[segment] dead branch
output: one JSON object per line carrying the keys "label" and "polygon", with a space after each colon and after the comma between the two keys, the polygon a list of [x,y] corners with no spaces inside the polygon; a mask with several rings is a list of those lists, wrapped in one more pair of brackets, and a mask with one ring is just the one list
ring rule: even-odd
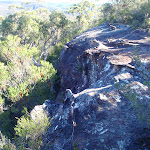
{"label": "dead branch", "polygon": [[35,65],[39,67],[43,66],[35,60],[33,55],[32,58],[32,59]]}

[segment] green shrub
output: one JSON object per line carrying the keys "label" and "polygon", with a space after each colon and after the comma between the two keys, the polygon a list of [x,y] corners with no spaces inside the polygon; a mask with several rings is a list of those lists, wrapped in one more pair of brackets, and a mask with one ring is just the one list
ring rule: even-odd
{"label": "green shrub", "polygon": [[4,136],[1,132],[0,130],[0,149],[3,150],[16,150],[16,146],[10,141],[11,140],[5,137],[7,136]]}
{"label": "green shrub", "polygon": [[[18,140],[17,140],[19,145],[18,146],[22,145],[22,143],[25,147],[26,145],[32,149],[39,149],[42,144],[42,137],[45,132],[50,125],[50,121],[45,112],[44,111],[40,111],[42,112],[38,113],[38,117],[31,119],[29,115],[25,115],[20,118],[16,118],[18,119],[16,127],[14,129],[16,133],[17,136],[19,136]],[[20,141],[21,138],[21,143],[19,143]]]}

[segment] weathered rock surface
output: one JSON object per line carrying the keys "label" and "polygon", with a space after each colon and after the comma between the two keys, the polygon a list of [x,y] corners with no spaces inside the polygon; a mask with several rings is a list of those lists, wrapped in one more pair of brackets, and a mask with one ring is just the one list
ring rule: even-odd
{"label": "weathered rock surface", "polygon": [[[61,86],[62,90],[66,90],[66,96],[63,103],[49,101],[51,100],[45,101],[45,107],[48,111],[50,116],[54,117],[43,141],[44,143],[43,149],[56,150],[71,150],[75,149],[84,150],[131,150],[150,149],[150,133],[149,129],[150,111],[150,89],[149,91],[150,83],[149,84],[150,76],[149,68],[150,60],[150,48],[148,40],[150,35],[144,30],[138,29],[131,31],[129,26],[122,25],[118,25],[115,30],[110,31],[108,24],[104,24],[104,25],[91,29],[79,36],[65,46],[61,53],[60,57],[59,70],[61,74]],[[112,38],[117,40],[111,40]]]}
{"label": "weathered rock surface", "polygon": [[[114,70],[113,68],[120,68],[117,66],[127,66],[133,68],[131,64],[132,60],[135,56],[135,55],[139,55],[143,62],[150,62],[150,55],[149,51],[150,51],[149,33],[146,32],[146,30],[140,29],[131,30],[129,26],[122,25],[118,25],[116,30],[110,31],[108,26],[109,25],[105,24],[89,30],[81,35],[77,36],[74,40],[67,44],[62,51],[60,57],[60,61],[58,69],[61,74],[61,85],[62,89],[70,89],[76,93],[81,91],[86,88],[89,88],[92,83],[102,78],[106,78],[106,74],[111,71],[112,74]],[[136,54],[134,53],[139,52]]]}

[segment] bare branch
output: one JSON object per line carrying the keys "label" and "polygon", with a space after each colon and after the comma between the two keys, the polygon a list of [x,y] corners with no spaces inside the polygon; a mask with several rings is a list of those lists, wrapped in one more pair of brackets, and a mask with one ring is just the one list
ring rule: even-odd
{"label": "bare branch", "polygon": [[44,61],[46,61],[48,53],[47,50],[53,45],[55,45],[53,44],[59,40],[56,39],[54,40],[53,40],[45,50],[45,56]]}
{"label": "bare branch", "polygon": [[[42,59],[43,53],[45,55],[44,60],[45,61],[46,61],[48,54],[48,49],[57,42],[62,40],[63,39],[65,35],[62,35],[61,38],[60,36],[58,41],[58,37],[60,33],[59,32],[61,31],[56,31],[58,32],[54,32],[53,35],[54,36],[51,36],[45,41],[43,46],[43,50],[41,50],[41,54],[40,54],[38,62],[36,62],[36,61],[33,56],[32,59],[35,65],[38,66],[42,66],[40,63],[41,57]],[[48,46],[46,48],[46,46],[48,42],[50,42]],[[50,39],[55,39],[51,41]]]}
{"label": "bare branch", "polygon": [[45,50],[46,43],[45,41],[43,48],[43,52],[41,49],[41,53],[39,57],[38,63],[40,63],[40,61],[43,55]]}
{"label": "bare branch", "polygon": [[43,66],[35,60],[33,56],[32,55],[32,59],[35,65],[39,67]]}

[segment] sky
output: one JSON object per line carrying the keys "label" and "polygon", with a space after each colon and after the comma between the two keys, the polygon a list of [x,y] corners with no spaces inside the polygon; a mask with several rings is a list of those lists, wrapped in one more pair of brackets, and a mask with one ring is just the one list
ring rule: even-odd
{"label": "sky", "polygon": [[[43,0],[43,1],[51,3],[78,3],[82,0]],[[105,3],[111,1],[109,0],[100,0],[97,2],[94,3],[101,3],[99,4]],[[16,0],[19,1],[30,1],[28,0]],[[6,0],[9,1],[16,1],[14,0]],[[1,1],[6,1],[4,0],[0,0]],[[29,0],[32,1],[34,0]]]}
{"label": "sky", "polygon": [[[83,0],[55,0],[57,1],[51,0],[46,0],[44,1],[48,2],[52,3],[50,2],[54,3],[52,2],[59,3],[64,3],[62,2],[69,3],[78,3]],[[98,0],[100,1],[95,3],[105,3],[109,1],[110,0]]]}
{"label": "sky", "polygon": [[[73,4],[81,2],[83,0],[42,0],[47,2],[43,5],[47,8],[47,6],[51,5],[55,8],[56,6],[56,8],[65,9],[67,7],[72,5]],[[32,2],[35,0],[0,0],[0,16],[6,16],[10,13],[9,12],[8,6],[11,4],[21,4],[21,2],[26,1],[26,2],[29,1],[27,2],[32,1]],[[110,2],[113,0],[88,0],[93,2],[96,1],[98,1],[94,4],[101,5],[104,3]],[[63,7],[61,8],[61,5]],[[49,3],[51,4],[48,4]],[[63,3],[65,4],[62,4]]]}
{"label": "sky", "polygon": [[[55,3],[64,3],[62,2],[69,3],[78,3],[82,0],[56,0]],[[110,0],[98,0],[100,1],[95,3],[105,3],[109,1]],[[53,4],[54,0],[45,0],[46,2],[50,2],[51,3],[52,2]]]}

